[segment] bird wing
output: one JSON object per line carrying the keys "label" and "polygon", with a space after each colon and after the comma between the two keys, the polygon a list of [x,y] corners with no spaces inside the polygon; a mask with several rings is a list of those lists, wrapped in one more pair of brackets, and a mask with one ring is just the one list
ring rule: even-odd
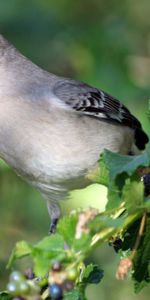
{"label": "bird wing", "polygon": [[67,105],[71,108],[85,115],[88,115],[102,120],[102,119],[112,123],[117,123],[121,125],[127,126],[131,128],[135,131],[135,140],[137,147],[141,150],[145,148],[145,144],[148,142],[148,138],[142,128],[141,124],[130,112],[122,103],[115,98],[103,91],[92,87],[88,85],[81,82],[66,79],[59,82],[55,85],[53,91],[55,95]]}

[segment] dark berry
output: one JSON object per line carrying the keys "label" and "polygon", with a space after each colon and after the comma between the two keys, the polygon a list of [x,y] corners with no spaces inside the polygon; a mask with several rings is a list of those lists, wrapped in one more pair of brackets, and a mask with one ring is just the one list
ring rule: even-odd
{"label": "dark berry", "polygon": [[120,238],[116,238],[115,240],[109,242],[109,244],[111,247],[112,245],[114,249],[117,253],[122,247],[122,243],[123,243],[121,239]]}
{"label": "dark berry", "polygon": [[49,286],[50,294],[51,298],[54,300],[61,300],[63,295],[62,290],[62,288],[57,284],[53,284]]}
{"label": "dark berry", "polygon": [[145,196],[146,196],[150,195],[150,174],[145,174],[143,177],[144,186]]}
{"label": "dark berry", "polygon": [[59,261],[55,261],[52,266],[52,270],[56,272],[62,271],[61,270],[61,265]]}
{"label": "dark berry", "polygon": [[66,279],[63,285],[64,289],[67,291],[71,291],[73,289],[74,285],[73,281],[67,280]]}
{"label": "dark berry", "polygon": [[26,278],[27,279],[31,280],[35,278],[35,276],[31,268],[29,268],[25,270],[24,274]]}

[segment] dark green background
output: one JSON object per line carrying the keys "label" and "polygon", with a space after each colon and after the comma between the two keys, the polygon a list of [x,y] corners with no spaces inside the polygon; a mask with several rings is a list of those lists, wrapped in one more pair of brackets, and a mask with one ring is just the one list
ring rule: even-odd
{"label": "dark green background", "polygon": [[[79,79],[104,90],[122,100],[128,107],[141,121],[146,131],[150,133],[147,115],[148,101],[150,94],[150,0],[126,0],[122,1],[116,0],[108,1],[88,0],[84,1],[62,0],[49,1],[41,0],[0,0],[0,32],[6,36],[21,52],[42,67],[54,73]],[[41,201],[41,196],[18,177],[5,164],[1,163],[0,169],[0,286],[4,289],[7,278],[5,266],[14,243],[19,240],[24,239],[35,243],[46,234],[48,229],[49,219],[44,201]],[[148,300],[150,289],[145,289],[140,295],[134,295],[132,285],[129,280],[119,283],[115,278],[115,272],[118,261],[112,249],[107,245],[102,249],[97,249],[91,259],[100,265],[107,272],[100,286],[88,288],[88,300],[103,300],[129,300],[133,299],[142,300]],[[64,203],[63,208],[64,214],[82,202],[82,206],[94,205],[102,209],[106,196],[106,191],[98,186],[94,186],[87,191],[74,193],[71,201]]]}

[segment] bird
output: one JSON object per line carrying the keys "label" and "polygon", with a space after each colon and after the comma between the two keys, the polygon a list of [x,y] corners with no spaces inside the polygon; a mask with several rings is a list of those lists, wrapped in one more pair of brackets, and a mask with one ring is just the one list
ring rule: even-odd
{"label": "bird", "polygon": [[57,223],[61,215],[60,206],[61,200],[69,198],[70,191],[88,186],[91,182],[89,174],[97,168],[97,163],[101,153],[106,149],[121,154],[136,154],[136,151],[143,151],[148,140],[148,136],[144,131],[141,124],[121,102],[114,97],[102,90],[79,81],[55,75],[40,68],[23,55],[10,43],[0,33],[0,157],[9,165],[26,181],[40,192],[47,203],[48,211],[51,219],[50,232],[53,233],[56,229]]}

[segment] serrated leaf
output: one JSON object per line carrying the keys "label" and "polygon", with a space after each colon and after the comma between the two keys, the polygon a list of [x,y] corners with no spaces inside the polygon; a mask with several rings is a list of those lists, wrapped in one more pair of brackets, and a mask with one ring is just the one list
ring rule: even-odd
{"label": "serrated leaf", "polygon": [[58,234],[56,234],[46,237],[34,246],[24,241],[17,243],[12,253],[8,263],[8,267],[10,267],[15,260],[23,257],[29,255],[31,255],[33,259],[34,265],[34,270],[36,275],[39,276],[45,276],[50,266],[52,260],[60,258],[65,255],[64,245],[64,241],[63,237]]}
{"label": "serrated leaf", "polygon": [[0,300],[11,300],[12,298],[8,292],[4,291],[2,292],[0,292]]}
{"label": "serrated leaf", "polygon": [[83,251],[90,247],[91,239],[91,238],[90,234],[82,234],[81,238],[79,239],[74,239],[72,246],[73,250],[77,252],[79,251]]}
{"label": "serrated leaf", "polygon": [[106,210],[113,210],[119,207],[120,206],[122,201],[121,194],[118,188],[115,184],[111,184],[108,189],[108,201],[106,205]]}
{"label": "serrated leaf", "polygon": [[53,235],[46,237],[33,247],[32,255],[34,264],[34,271],[36,275],[37,276],[42,277],[46,275],[51,265],[52,261],[56,260],[60,260],[61,258],[67,256],[65,255],[64,244],[64,240],[62,236],[58,234],[54,234],[56,235]]}
{"label": "serrated leaf", "polygon": [[116,153],[114,153],[108,150],[105,150],[103,156],[106,167],[109,171],[110,180],[114,180],[118,175],[122,173],[126,173],[131,176],[136,170],[138,167],[145,166],[149,166],[150,162],[150,158],[148,154],[149,153],[145,151],[143,154],[135,156],[131,156],[123,155]]}
{"label": "serrated leaf", "polygon": [[125,202],[125,206],[129,213],[132,213],[138,209],[142,208],[144,203],[144,187],[143,182],[133,181],[132,181],[129,179],[127,179],[123,189],[123,193],[122,197],[124,202]]}
{"label": "serrated leaf", "polygon": [[139,247],[137,251],[137,254],[134,261],[134,270],[133,277],[135,284],[135,292],[137,293],[150,282],[150,240],[150,215],[147,220],[146,225],[145,233],[142,239]]}
{"label": "serrated leaf", "polygon": [[99,174],[96,175],[95,181],[98,183],[103,185],[107,187],[109,184],[109,173],[103,158],[103,154],[99,161]]}
{"label": "serrated leaf", "polygon": [[50,268],[50,258],[42,253],[43,254],[37,253],[33,258],[33,263],[34,263],[33,267],[34,273],[37,277],[43,277],[47,275],[48,271]]}
{"label": "serrated leaf", "polygon": [[65,293],[63,299],[66,300],[84,300],[82,299],[81,299],[79,290],[76,288],[74,289],[70,292]]}
{"label": "serrated leaf", "polygon": [[97,265],[95,265],[91,264],[87,266],[84,270],[82,274],[82,282],[86,284],[98,284],[102,279],[104,275],[104,271],[100,269]]}
{"label": "serrated leaf", "polygon": [[78,215],[74,213],[73,215],[67,216],[60,220],[59,224],[58,225],[57,230],[63,237],[68,246],[77,252],[82,250],[82,251],[88,247],[89,247],[91,240],[91,238],[89,234],[82,234],[81,238],[80,239],[76,239],[75,234],[76,236],[76,228],[78,220]]}
{"label": "serrated leaf", "polygon": [[57,232],[61,235],[62,235],[66,243],[68,244],[71,248],[75,238],[76,227],[78,219],[78,218],[77,214],[71,214],[71,215],[64,217],[59,221],[57,228]]}
{"label": "serrated leaf", "polygon": [[[124,218],[118,218],[114,219],[114,218],[107,216],[103,216],[105,215],[101,214],[97,216],[90,224],[90,229],[91,229],[93,233],[102,232],[104,230],[106,230],[110,228],[115,229],[121,228],[121,226],[122,226],[124,222]],[[102,240],[102,237],[101,238]]]}
{"label": "serrated leaf", "polygon": [[63,250],[64,250],[64,241],[63,237],[59,234],[56,233],[56,234],[46,237],[43,239],[32,248],[37,249],[44,251],[42,252],[59,252]]}
{"label": "serrated leaf", "polygon": [[23,241],[16,243],[16,245],[12,252],[8,262],[7,267],[8,268],[13,264],[16,259],[19,259],[23,257],[31,254],[33,250],[33,249],[32,245],[24,241]]}

